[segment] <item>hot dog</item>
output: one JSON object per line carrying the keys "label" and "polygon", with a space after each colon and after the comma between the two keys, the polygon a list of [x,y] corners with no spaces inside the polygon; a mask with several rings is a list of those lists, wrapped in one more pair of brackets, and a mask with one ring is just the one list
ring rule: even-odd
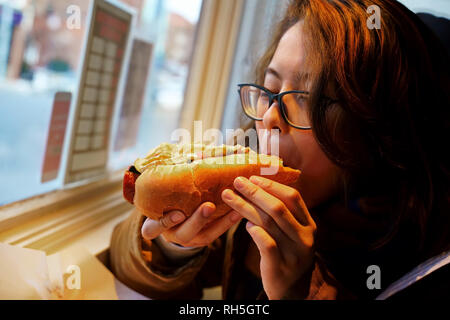
{"label": "hot dog", "polygon": [[[239,145],[233,146],[209,146],[198,144],[183,144],[185,145],[163,143],[149,152],[146,157],[137,159],[128,169],[125,173],[123,181],[123,194],[125,199],[136,206],[142,214],[152,219],[158,219],[166,212],[173,210],[181,210],[189,217],[201,203],[208,201],[216,204],[216,210],[211,218],[221,217],[231,209],[221,200],[221,194],[224,189],[233,189],[234,179],[239,176],[249,177],[253,175],[259,175],[284,184],[292,184],[299,178],[300,171],[284,166],[282,161],[278,156],[258,154],[252,150]],[[265,171],[270,175],[264,175]]]}

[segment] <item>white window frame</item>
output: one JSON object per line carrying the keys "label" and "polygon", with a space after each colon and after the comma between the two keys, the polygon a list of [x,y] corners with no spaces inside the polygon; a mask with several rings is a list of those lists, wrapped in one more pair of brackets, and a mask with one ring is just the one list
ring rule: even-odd
{"label": "white window frame", "polygon": [[228,0],[224,1],[214,0],[203,0],[201,16],[197,32],[197,40],[192,59],[186,90],[184,104],[180,116],[179,126],[190,131],[192,137],[194,121],[202,121],[202,129],[206,130],[211,128],[220,129],[224,110],[228,86],[231,74],[238,37],[246,1],[238,0]]}

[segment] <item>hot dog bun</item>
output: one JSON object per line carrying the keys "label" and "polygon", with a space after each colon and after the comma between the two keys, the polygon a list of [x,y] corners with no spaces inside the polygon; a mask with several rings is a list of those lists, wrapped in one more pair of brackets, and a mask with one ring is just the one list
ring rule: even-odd
{"label": "hot dog bun", "polygon": [[257,154],[248,148],[240,146],[225,146],[183,145],[163,144],[153,150],[144,158],[135,160],[134,167],[130,167],[125,174],[124,181],[124,197],[131,202],[146,216],[152,219],[158,219],[166,212],[173,210],[181,210],[189,217],[198,207],[202,202],[210,201],[216,205],[216,210],[211,218],[221,217],[231,209],[220,199],[223,190],[229,188],[234,190],[233,185],[234,179],[240,176],[249,177],[253,175],[259,175],[284,184],[292,184],[298,179],[300,171],[283,166],[281,159],[275,156]]}

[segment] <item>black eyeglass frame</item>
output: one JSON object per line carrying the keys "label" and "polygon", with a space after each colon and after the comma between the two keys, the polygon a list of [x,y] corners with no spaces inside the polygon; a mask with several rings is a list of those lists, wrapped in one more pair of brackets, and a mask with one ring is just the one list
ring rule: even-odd
{"label": "black eyeglass frame", "polygon": [[[245,109],[243,101],[242,102],[241,88],[245,86],[252,86],[257,88],[263,91],[268,94],[269,100],[269,109],[276,98],[279,107],[280,108],[283,119],[291,126],[298,129],[305,130],[310,130],[313,128],[310,126],[298,126],[289,121],[286,113],[285,106],[282,100],[282,97],[287,94],[293,93],[297,93],[309,95],[308,91],[291,90],[275,94],[271,92],[266,88],[262,86],[256,84],[250,83],[243,83],[238,85],[238,91],[240,99],[241,105],[245,114],[252,119],[258,121],[262,121],[264,118],[258,118],[248,114]],[[334,103],[338,100],[334,100],[327,97],[322,97],[329,103]]]}

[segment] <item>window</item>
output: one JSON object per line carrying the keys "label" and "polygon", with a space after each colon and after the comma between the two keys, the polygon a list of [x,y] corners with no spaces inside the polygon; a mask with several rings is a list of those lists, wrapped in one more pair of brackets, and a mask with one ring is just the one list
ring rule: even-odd
{"label": "window", "polygon": [[[79,81],[78,71],[85,55],[82,50],[91,0],[58,0],[12,1],[0,0],[0,181],[0,206],[15,201],[60,188],[63,184],[63,167],[55,180],[41,183],[41,175],[54,97],[57,91],[76,92]],[[122,3],[136,10],[136,24],[133,35],[142,44],[150,44],[148,70],[136,75],[143,79],[141,90],[137,90],[131,97],[142,95],[142,101],[131,101],[138,104],[142,102],[142,108],[137,110],[138,117],[132,118],[135,135],[128,135],[129,139],[126,143],[120,142],[121,121],[125,119],[121,101],[116,104],[115,123],[112,132],[111,150],[108,166],[110,170],[121,169],[139,155],[145,154],[151,147],[170,138],[170,134],[177,126],[179,113],[183,105],[184,92],[201,4],[201,0],[111,0],[112,3]],[[69,29],[66,24],[69,15],[67,10],[70,5],[76,5],[80,10],[80,28]],[[131,63],[129,73],[134,71]]]}
{"label": "window", "polygon": [[450,2],[446,0],[436,0],[432,1],[416,0],[397,0],[401,3],[407,7],[412,11],[416,13],[423,12],[429,13],[434,15],[437,17],[444,17],[448,19],[450,18]]}
{"label": "window", "polygon": [[76,73],[79,63],[87,10],[89,1],[79,1],[81,12],[81,28],[72,30],[65,28],[66,7],[74,1],[61,1],[40,0],[36,1],[0,1],[0,8],[0,175],[2,183],[0,183],[0,205],[51,190],[60,186],[60,178],[44,184],[40,182],[43,159],[54,95],[58,91],[66,91],[73,92],[77,84]]}
{"label": "window", "polygon": [[[196,33],[196,28],[202,4],[201,0],[190,0],[186,1],[170,0],[148,1],[120,0],[133,4],[140,14],[137,30],[137,34],[153,43],[153,60],[150,69],[150,76],[147,82],[141,116],[134,126],[139,128],[137,134],[137,144],[118,150],[119,140],[125,138],[120,129],[120,123],[117,131],[115,145],[110,163],[110,169],[118,169],[129,165],[134,159],[147,153],[150,149],[164,141],[169,142],[171,133],[178,127],[179,114],[184,100],[184,95]],[[136,5],[141,1],[141,6]]]}
{"label": "window", "polygon": [[222,118],[221,126],[223,131],[232,128],[245,128],[249,123],[249,118],[243,113],[237,92],[237,83],[254,82],[255,71],[254,67],[268,45],[276,24],[281,18],[288,4],[288,0],[248,0],[246,1],[235,54],[231,73],[229,86],[226,95],[226,100],[224,114]]}
{"label": "window", "polygon": [[[80,77],[81,70],[91,71],[88,55],[99,55],[103,57],[102,72],[110,67],[108,60],[115,52],[112,38],[102,41],[94,38],[82,39],[76,46],[74,40],[71,44],[79,56],[78,64],[72,67],[75,80],[68,84],[62,78],[62,70],[58,75],[53,90],[48,90],[48,100],[40,104],[41,111],[46,108],[46,113],[36,111],[26,124],[33,128],[19,148],[15,140],[26,128],[23,122],[17,123],[12,120],[20,116],[14,113],[15,102],[21,100],[24,105],[20,117],[24,117],[29,108],[36,108],[38,94],[29,91],[33,88],[26,76],[9,79],[5,76],[0,77],[0,87],[16,82],[0,93],[0,119],[7,127],[0,127],[0,176],[2,184],[0,200],[0,242],[46,251],[50,254],[72,245],[86,246],[92,254],[99,254],[108,248],[110,236],[115,225],[127,216],[132,207],[121,196],[123,170],[136,156],[140,156],[163,140],[169,140],[171,131],[177,127],[186,128],[201,116],[207,125],[217,126],[222,116],[222,110],[245,1],[237,0],[218,1],[212,0],[94,0],[4,0],[0,0],[0,10],[7,5],[20,14],[29,16],[32,23],[42,10],[60,16],[60,20],[52,17],[49,23],[57,32],[62,28],[67,17],[66,10],[68,5],[79,5],[82,29],[92,15],[91,4],[98,4],[121,20],[129,18],[129,14],[112,8],[111,5],[134,7],[137,19],[133,33],[134,45],[143,48],[131,61],[129,70],[123,69],[122,78],[124,85],[118,85],[115,119],[111,133],[111,145],[109,161],[109,173],[105,179],[94,179],[53,192],[46,192],[63,186],[62,167],[57,179],[51,182],[41,183],[40,178],[51,107],[55,91],[64,90],[82,96],[81,103],[85,100],[84,89],[98,85],[98,76],[92,73],[86,77]],[[9,42],[1,33],[0,46],[8,55],[4,66],[8,70],[11,64],[9,58]],[[120,141],[123,123],[133,123],[132,129],[137,131],[135,137],[127,132],[125,141]],[[80,115],[70,115],[76,119],[93,117],[88,108],[79,108]],[[99,101],[106,84],[102,82],[96,94],[91,90],[88,96],[96,95]],[[2,28],[1,13],[0,18],[0,29],[12,31],[12,18]],[[72,128],[92,131],[86,121]],[[72,54],[65,49],[59,51],[62,61]],[[66,131],[66,148],[69,143],[78,144]],[[150,72],[146,70],[144,58],[151,51],[151,58],[148,64]],[[109,28],[98,27],[111,37],[117,38]],[[137,96],[143,94],[141,111],[134,109],[140,102]],[[105,109],[96,104],[95,118]],[[28,44],[22,37],[17,45],[24,47]],[[62,94],[57,101],[66,101],[68,94]],[[133,50],[126,49],[124,55],[133,56]],[[111,27],[123,30],[121,22]],[[49,40],[64,42],[64,36]],[[20,199],[26,199],[5,206],[1,205]],[[197,22],[201,10],[201,22],[197,31]],[[79,85],[81,79],[86,83],[90,80],[87,86]],[[21,89],[28,94],[20,98]],[[170,86],[173,90],[165,90],[171,94],[164,94],[165,89]],[[9,103],[3,104],[9,96]],[[129,115],[140,114],[137,118]]]}

